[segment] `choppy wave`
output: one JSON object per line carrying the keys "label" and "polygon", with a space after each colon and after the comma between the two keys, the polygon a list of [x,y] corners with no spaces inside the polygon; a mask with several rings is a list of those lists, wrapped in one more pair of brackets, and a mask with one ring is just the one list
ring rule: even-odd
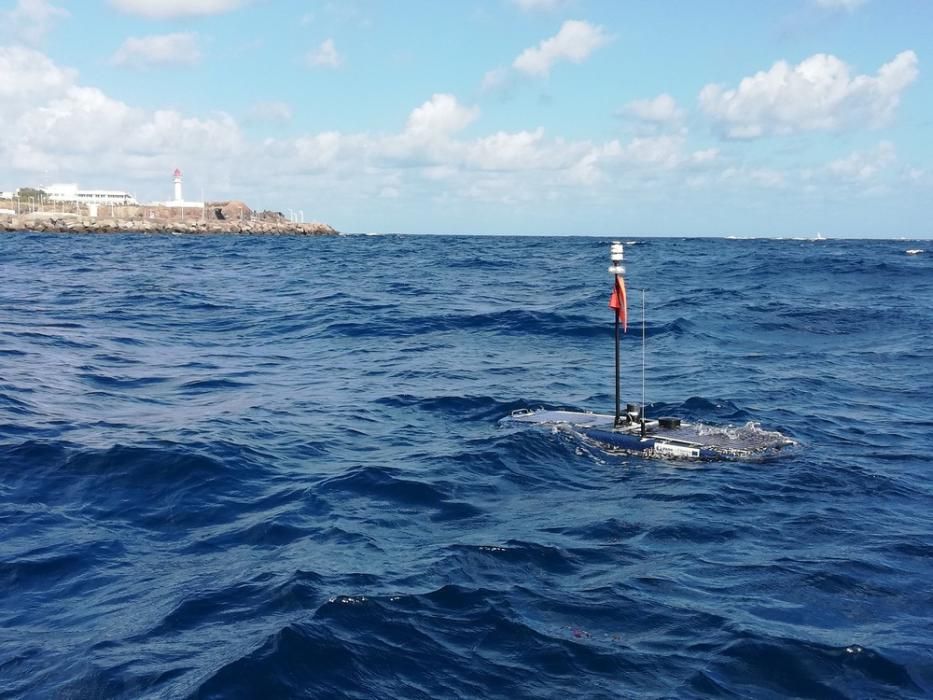
{"label": "choppy wave", "polygon": [[0,697],[407,697],[838,697],[921,698],[933,694],[932,490],[929,483],[933,373],[933,267],[928,256],[904,256],[901,242],[652,240],[627,247],[631,316],[624,342],[623,387],[628,400],[641,401],[641,290],[648,289],[646,404],[651,415],[677,414],[711,431],[763,440],[775,430],[801,445],[780,459],[692,464],[608,455],[561,431],[527,430],[499,422],[517,408],[611,409],[612,332],[603,240],[365,236],[259,239],[153,236],[62,237],[23,234],[0,240]]}

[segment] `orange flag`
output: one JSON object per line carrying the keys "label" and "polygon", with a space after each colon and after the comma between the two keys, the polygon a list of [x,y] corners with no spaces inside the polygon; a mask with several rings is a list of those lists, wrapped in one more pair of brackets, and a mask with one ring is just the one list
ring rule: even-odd
{"label": "orange flag", "polygon": [[615,310],[617,318],[623,325],[623,329],[627,334],[627,303],[626,292],[623,279],[621,275],[616,275],[614,287],[609,302],[608,306]]}

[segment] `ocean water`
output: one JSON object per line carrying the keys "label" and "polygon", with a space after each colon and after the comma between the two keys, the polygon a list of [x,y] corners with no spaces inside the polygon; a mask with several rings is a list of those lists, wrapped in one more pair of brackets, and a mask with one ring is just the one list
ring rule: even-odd
{"label": "ocean water", "polygon": [[326,238],[14,235],[0,236],[0,697],[5,698],[785,698],[921,698],[933,693],[933,253],[907,257],[904,241],[640,239],[625,248],[632,328],[623,341],[623,390],[628,400],[641,400],[641,300],[645,288],[648,410],[725,426],[755,423],[793,438],[798,446],[772,460],[692,463],[606,455],[562,432],[499,422],[518,407],[611,410],[613,353],[607,239],[587,238],[349,236]]}

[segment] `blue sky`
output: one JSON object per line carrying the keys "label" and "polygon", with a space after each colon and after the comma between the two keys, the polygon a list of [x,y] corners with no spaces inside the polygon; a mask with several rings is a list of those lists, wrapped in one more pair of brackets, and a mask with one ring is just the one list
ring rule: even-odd
{"label": "blue sky", "polygon": [[61,182],[132,191],[142,200],[169,199],[174,167],[184,170],[187,199],[242,199],[255,208],[299,211],[349,232],[648,235],[717,235],[930,237],[933,233],[933,100],[927,66],[933,6],[928,0],[601,0],[344,0],[0,0],[0,189]]}

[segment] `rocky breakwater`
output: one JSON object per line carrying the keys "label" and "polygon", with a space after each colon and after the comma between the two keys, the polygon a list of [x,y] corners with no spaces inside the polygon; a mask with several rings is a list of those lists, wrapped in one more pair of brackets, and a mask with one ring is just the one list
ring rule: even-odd
{"label": "rocky breakwater", "polygon": [[96,219],[65,217],[14,217],[0,218],[0,231],[13,232],[88,233],[199,234],[272,235],[337,235],[337,231],[330,225],[318,222],[298,223],[283,221],[187,221]]}

